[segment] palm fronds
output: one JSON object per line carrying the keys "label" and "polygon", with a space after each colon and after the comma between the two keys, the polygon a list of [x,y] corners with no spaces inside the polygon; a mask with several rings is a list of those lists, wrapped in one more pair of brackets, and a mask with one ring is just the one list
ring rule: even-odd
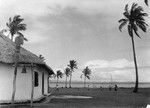
{"label": "palm fronds", "polygon": [[[16,15],[12,18],[9,18],[9,20],[6,24],[6,25],[9,29],[11,36],[12,41],[15,34],[16,34],[20,35],[24,37],[22,33],[18,32],[21,31],[25,31],[26,29],[26,24],[22,23],[24,19],[23,18],[22,19],[20,15]],[[27,40],[25,37],[24,40]]]}
{"label": "palm fronds", "polygon": [[128,4],[126,5],[124,10],[125,12],[123,14],[125,18],[120,19],[118,22],[120,23],[119,30],[122,31],[122,29],[126,24],[127,26],[129,35],[132,37],[134,32],[136,35],[137,36],[140,38],[139,34],[138,33],[138,28],[142,30],[144,32],[148,31],[147,30],[146,26],[148,26],[148,25],[145,21],[144,17],[147,16],[148,16],[147,13],[142,12],[144,11],[142,7],[140,5],[139,7],[137,3],[133,3],[130,10],[128,8]]}

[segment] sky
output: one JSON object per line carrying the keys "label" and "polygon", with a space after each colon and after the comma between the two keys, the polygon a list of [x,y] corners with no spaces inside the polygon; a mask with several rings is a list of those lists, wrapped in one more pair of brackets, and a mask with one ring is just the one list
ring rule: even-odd
{"label": "sky", "polygon": [[[76,60],[78,64],[78,68],[73,74],[73,81],[81,81],[80,75],[81,75],[83,69],[87,66],[92,70],[91,81],[110,81],[110,78],[112,75],[113,81],[135,81],[135,74],[131,42],[131,38],[129,36],[125,26],[121,33],[118,29],[119,24],[118,20],[124,17],[122,14],[124,10],[125,5],[127,4],[131,5],[134,1],[135,2],[142,6],[146,12],[150,15],[150,9],[144,4],[144,0],[0,0],[0,30],[7,29],[6,25],[5,25],[9,18],[19,14],[24,18],[24,21],[27,25],[27,31],[22,32],[29,41],[24,43],[23,47],[34,53],[38,55],[42,54],[45,58],[48,65],[55,71],[59,69],[63,71],[71,59]],[[139,70],[139,82],[150,82],[150,42],[150,27],[147,28],[147,33],[144,33],[139,30],[139,33],[142,39],[135,37],[135,42],[137,58]],[[150,26],[150,17],[147,17],[146,20]]]}

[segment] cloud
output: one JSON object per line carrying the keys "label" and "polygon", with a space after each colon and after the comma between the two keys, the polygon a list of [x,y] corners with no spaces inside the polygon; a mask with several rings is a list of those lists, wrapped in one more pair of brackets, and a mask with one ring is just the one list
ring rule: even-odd
{"label": "cloud", "polygon": [[[135,75],[134,62],[132,61],[130,61],[124,58],[121,59],[113,60],[112,61],[106,60],[93,60],[86,62],[84,66],[90,66],[88,67],[92,69],[92,75],[91,80],[96,81],[110,81],[112,76],[112,80],[115,81],[119,81],[123,82],[128,81],[133,81],[134,83],[135,79]],[[149,75],[149,71],[150,67],[149,65],[142,65],[142,64],[138,66],[139,80],[141,82],[148,82],[150,81],[148,77],[147,76]]]}
{"label": "cloud", "polygon": [[[48,64],[56,70],[59,69],[63,69],[65,63],[71,58],[75,58],[80,59],[79,65],[85,63],[85,61],[89,61],[83,66],[89,66],[93,70],[92,75],[93,76],[91,80],[98,81],[102,79],[109,81],[110,77],[110,74],[112,74],[114,79],[122,80],[123,78],[126,80],[130,80],[130,78],[135,76],[134,69],[133,61],[131,61],[132,50],[130,44],[129,37],[126,32],[120,33],[118,29],[118,24],[117,20],[121,18],[124,7],[126,3],[135,1],[143,3],[145,7],[144,1],[140,0],[109,0],[109,2],[106,0],[27,0],[0,0],[0,15],[1,23],[0,27],[5,29],[5,22],[7,22],[9,17],[12,17],[16,14],[20,14],[24,18],[27,25],[27,31],[24,32],[24,34],[29,41],[24,44],[27,49],[38,55],[41,54],[47,59]],[[142,67],[145,66],[149,66],[150,62],[149,61],[150,55],[148,35],[149,35],[149,29],[146,37],[144,33],[142,40],[135,40],[135,44],[137,51],[137,58],[139,66],[143,66],[139,68],[139,73],[142,73],[141,69],[146,69],[148,70],[143,72],[148,73],[149,67]],[[80,78],[81,72],[83,68],[73,73],[73,80],[81,80]],[[150,74],[141,74],[142,78],[141,79],[145,80],[148,75]],[[112,61],[106,60],[107,58],[110,59],[119,58],[123,58]],[[150,11],[146,11],[150,8],[143,8],[146,12],[150,12]],[[126,49],[131,49],[127,53]],[[101,60],[93,60],[99,58]],[[147,41],[147,44],[144,42]]]}
{"label": "cloud", "polygon": [[134,63],[131,61],[127,61],[129,60],[122,58],[124,59],[112,60],[114,61],[102,60],[95,60],[89,61],[84,65],[87,66],[88,66],[93,69],[99,69],[109,68],[113,69],[111,68],[120,69],[132,67],[134,66]]}

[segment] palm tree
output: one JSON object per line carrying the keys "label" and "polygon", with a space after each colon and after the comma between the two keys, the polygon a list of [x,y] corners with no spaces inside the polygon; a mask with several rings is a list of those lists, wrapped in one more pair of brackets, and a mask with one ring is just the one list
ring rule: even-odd
{"label": "palm tree", "polygon": [[67,89],[67,77],[69,77],[70,73],[71,72],[69,67],[67,67],[66,69],[65,67],[65,72],[64,72],[66,76],[66,81],[65,86]]}
{"label": "palm tree", "polygon": [[81,75],[81,79],[83,75],[84,77],[84,89],[86,86],[86,78],[90,79],[91,71],[92,73],[91,68],[90,70],[88,66],[84,69],[83,70]]}
{"label": "palm tree", "polygon": [[[9,21],[10,22],[6,23],[6,25],[8,28],[11,35],[11,40],[13,40],[14,35],[17,34],[22,35],[23,36],[21,32],[19,31],[25,31],[26,29],[26,24],[24,24],[21,22],[25,19],[19,17],[22,17],[19,15],[15,15],[12,19],[10,16]],[[24,40],[28,40],[25,38],[24,36]]]}
{"label": "palm tree", "polygon": [[24,41],[24,37],[21,35],[20,35],[16,37],[15,40],[16,45],[15,48],[16,46],[15,51],[15,65],[14,74],[13,83],[13,87],[12,100],[12,104],[14,104],[14,100],[16,91],[16,84],[17,70],[19,59],[19,57],[21,45],[23,45]]}
{"label": "palm tree", "polygon": [[39,57],[44,63],[45,59],[42,55],[39,55]]}
{"label": "palm tree", "polygon": [[69,63],[68,67],[69,67],[71,71],[70,72],[70,79],[69,86],[71,89],[71,84],[72,74],[74,71],[74,69],[77,69],[77,62],[74,60],[70,60]]}
{"label": "palm tree", "polygon": [[142,7],[135,3],[133,3],[130,10],[128,8],[128,4],[126,5],[124,10],[126,11],[123,14],[125,18],[119,20],[119,23],[121,23],[119,27],[120,32],[121,31],[123,27],[123,26],[127,25],[129,36],[131,37],[133,52],[134,62],[135,66],[136,78],[135,88],[134,88],[133,92],[138,92],[138,70],[136,58],[135,48],[134,41],[134,33],[137,37],[141,38],[138,33],[138,28],[142,30],[144,32],[148,31],[147,30],[146,26],[148,26],[148,24],[146,24],[144,17],[147,16],[147,13],[142,12],[144,11]]}
{"label": "palm tree", "polygon": [[58,86],[58,82],[59,78],[62,78],[63,76],[63,74],[59,69],[56,74],[57,79],[56,86],[57,88]]}

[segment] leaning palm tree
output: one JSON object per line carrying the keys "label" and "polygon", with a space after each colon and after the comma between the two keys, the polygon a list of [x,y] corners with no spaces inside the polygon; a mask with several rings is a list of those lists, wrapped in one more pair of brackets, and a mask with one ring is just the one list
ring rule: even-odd
{"label": "leaning palm tree", "polygon": [[57,82],[56,83],[56,87],[58,87],[58,82],[59,78],[62,78],[63,76],[63,74],[59,69],[56,74]]}
{"label": "leaning palm tree", "polygon": [[74,60],[70,60],[69,63],[68,67],[70,68],[71,72],[70,73],[70,77],[69,86],[71,89],[71,84],[72,74],[74,71],[74,69],[77,69],[77,62]]}
{"label": "leaning palm tree", "polygon": [[13,87],[12,100],[12,104],[14,104],[14,100],[16,91],[16,81],[17,73],[17,69],[19,61],[19,57],[21,45],[23,45],[24,41],[24,37],[21,35],[20,35],[16,37],[15,40],[15,46],[16,44],[15,49],[15,67],[14,72],[13,83]]}
{"label": "leaning palm tree", "polygon": [[91,68],[90,70],[88,66],[84,69],[83,70],[81,75],[81,79],[83,75],[84,77],[84,89],[86,86],[86,78],[90,79],[91,71],[92,73]]}
{"label": "leaning palm tree", "polygon": [[64,74],[66,75],[66,79],[65,86],[67,89],[67,77],[69,77],[71,70],[70,72],[70,68],[66,67],[68,68],[65,68],[65,70]]}
{"label": "leaning palm tree", "polygon": [[[22,17],[19,15],[15,15],[12,19],[10,16],[9,21],[10,22],[6,23],[6,25],[8,28],[10,33],[8,34],[11,34],[11,40],[13,40],[14,35],[17,34],[22,35],[23,36],[21,32],[19,31],[25,31],[26,29],[26,24],[25,24],[21,22],[25,19],[19,17]],[[25,37],[24,40],[27,40]]]}
{"label": "leaning palm tree", "polygon": [[149,25],[147,24],[146,23],[144,17],[147,16],[147,13],[142,12],[144,11],[142,7],[135,3],[133,3],[130,10],[128,8],[128,4],[126,5],[124,10],[126,11],[123,14],[125,18],[119,20],[119,23],[121,23],[119,27],[120,32],[121,31],[123,27],[123,26],[127,25],[129,36],[131,37],[133,52],[134,62],[135,66],[136,80],[135,87],[133,91],[134,92],[138,92],[138,70],[136,58],[135,48],[134,41],[134,33],[137,37],[141,38],[138,33],[138,29],[140,29],[144,32],[148,31],[147,30],[147,28],[145,28]]}

